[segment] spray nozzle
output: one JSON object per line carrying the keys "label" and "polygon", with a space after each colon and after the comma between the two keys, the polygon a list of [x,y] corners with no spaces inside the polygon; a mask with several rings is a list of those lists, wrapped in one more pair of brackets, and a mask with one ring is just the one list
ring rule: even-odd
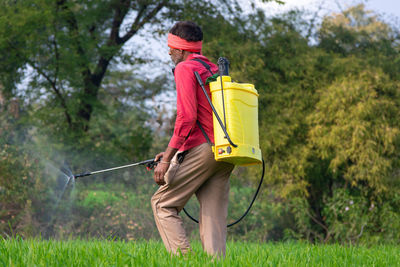
{"label": "spray nozzle", "polygon": [[92,174],[91,172],[85,172],[87,173],[83,173],[74,175],[71,176],[74,177],[76,179],[80,177],[83,177],[88,176]]}

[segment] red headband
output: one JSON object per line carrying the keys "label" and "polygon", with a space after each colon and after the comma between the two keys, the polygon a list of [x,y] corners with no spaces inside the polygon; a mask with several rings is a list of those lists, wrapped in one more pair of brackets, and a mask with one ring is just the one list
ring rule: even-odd
{"label": "red headband", "polygon": [[201,52],[202,46],[202,41],[191,42],[187,41],[184,39],[170,33],[168,35],[168,46],[172,48],[177,49],[183,50],[191,52]]}

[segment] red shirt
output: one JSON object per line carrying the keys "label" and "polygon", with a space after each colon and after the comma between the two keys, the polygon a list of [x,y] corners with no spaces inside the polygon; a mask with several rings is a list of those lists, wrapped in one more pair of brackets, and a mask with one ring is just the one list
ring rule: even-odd
{"label": "red shirt", "polygon": [[[212,74],[199,62],[190,59],[197,58],[202,60],[210,66],[213,73],[218,72],[218,67],[202,55],[194,54],[190,54],[185,61],[178,63],[174,72],[177,94],[177,115],[175,123],[174,133],[170,141],[168,146],[179,150],[184,151],[204,143],[207,141],[196,122],[198,120],[212,143],[214,140],[212,114],[212,110],[193,72],[196,71],[200,74],[204,84],[207,78]],[[208,84],[205,87],[208,94],[211,100],[210,90]]]}

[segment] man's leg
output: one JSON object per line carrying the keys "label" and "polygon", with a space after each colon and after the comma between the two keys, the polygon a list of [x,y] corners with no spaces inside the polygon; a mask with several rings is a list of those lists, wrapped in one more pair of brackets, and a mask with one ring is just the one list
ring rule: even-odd
{"label": "man's leg", "polygon": [[219,162],[214,174],[197,190],[196,195],[200,204],[200,215],[199,219],[200,235],[203,247],[206,252],[212,255],[225,256],[226,246],[227,218],[229,195],[229,178],[234,166],[234,165],[227,163]]}
{"label": "man's leg", "polygon": [[207,179],[212,176],[218,163],[215,160],[211,148],[208,144],[203,144],[190,150],[181,165],[178,163],[176,155],[171,162],[171,165],[165,176],[166,184],[160,187],[153,196],[151,202],[156,224],[162,239],[168,251],[175,253],[180,249],[182,253],[186,253],[190,248],[189,242],[186,236],[181,217],[178,215],[190,198]]}
{"label": "man's leg", "polygon": [[167,251],[177,254],[179,249],[183,254],[187,253],[190,248],[190,245],[183,227],[183,223],[181,218],[178,214],[177,208],[162,207],[162,202],[160,205],[159,200],[162,196],[167,188],[162,188],[166,185],[164,185],[154,194],[151,200],[152,207],[156,225]]}

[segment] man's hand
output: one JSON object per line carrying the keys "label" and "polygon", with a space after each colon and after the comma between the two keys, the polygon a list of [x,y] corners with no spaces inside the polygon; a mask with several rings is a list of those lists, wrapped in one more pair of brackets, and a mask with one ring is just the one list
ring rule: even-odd
{"label": "man's hand", "polygon": [[170,165],[170,162],[173,157],[177,151],[178,150],[168,146],[165,152],[162,152],[156,155],[155,160],[157,162],[160,158],[161,159],[154,170],[154,181],[159,185],[164,185],[165,183],[164,176],[168,169]]}
{"label": "man's hand", "polygon": [[157,165],[154,171],[154,181],[159,185],[164,185],[165,183],[164,177],[169,167],[170,163],[165,163],[164,161],[160,161]]}
{"label": "man's hand", "polygon": [[154,161],[156,162],[161,158],[164,156],[165,152],[160,152],[162,153],[157,154],[155,157]]}

